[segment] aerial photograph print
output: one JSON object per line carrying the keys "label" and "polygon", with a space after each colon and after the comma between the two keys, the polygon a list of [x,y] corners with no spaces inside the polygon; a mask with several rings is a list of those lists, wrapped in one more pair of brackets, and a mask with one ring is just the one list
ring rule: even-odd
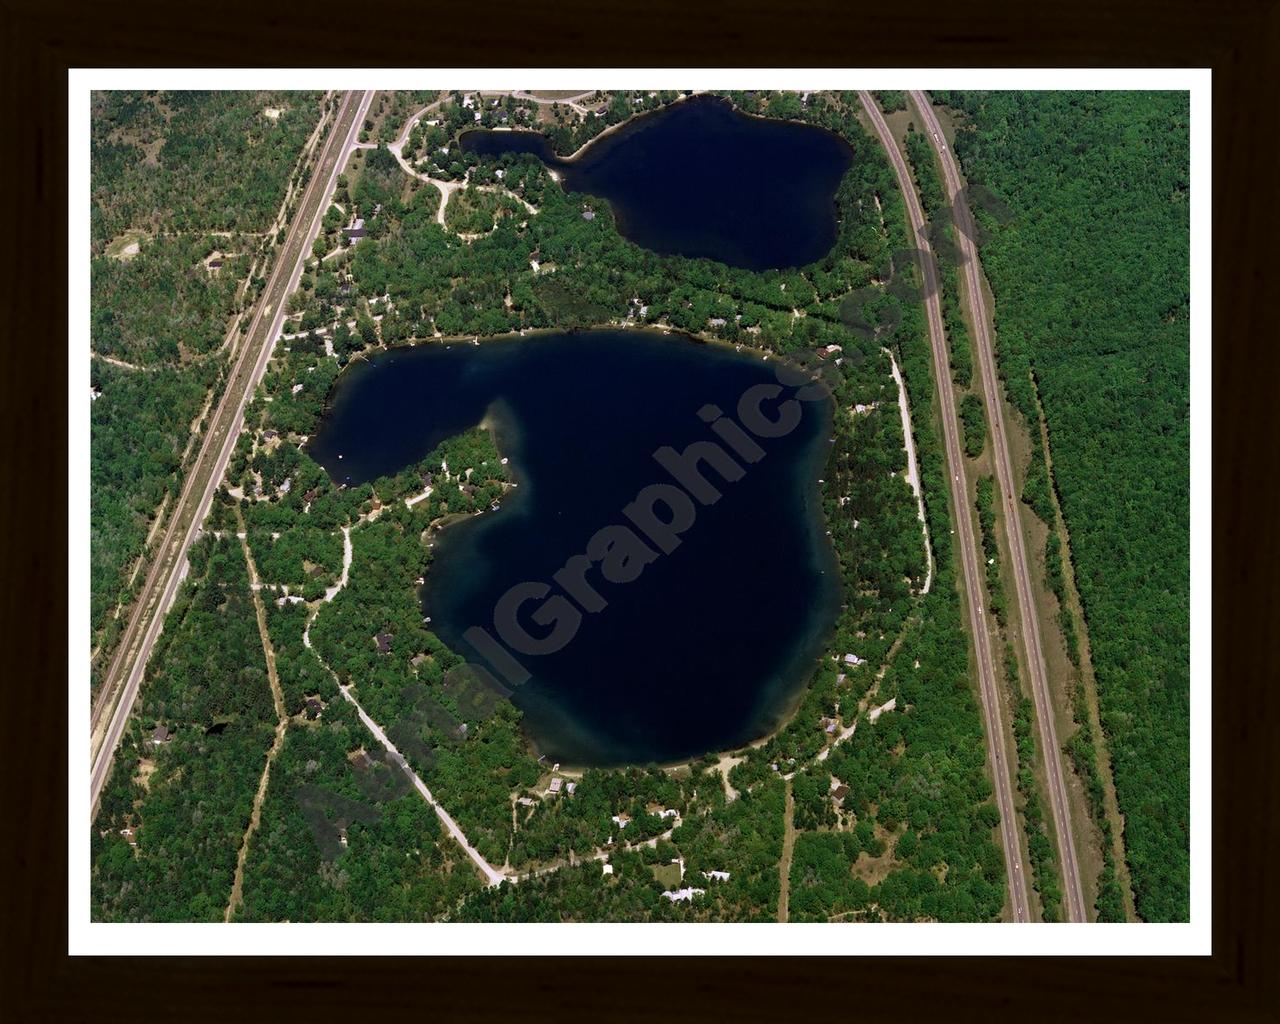
{"label": "aerial photograph print", "polygon": [[[426,89],[243,88],[253,77],[214,76],[225,88],[86,89],[86,193],[71,195],[84,220],[87,334],[72,338],[73,399],[87,418],[81,469],[89,529],[69,538],[87,596],[72,623],[72,741],[88,758],[74,778],[72,896],[89,928],[170,923],[299,926],[360,922],[429,924],[446,944],[455,924],[590,923],[1190,924],[1193,902],[1192,441],[1192,91],[1109,87],[865,90],[798,73],[736,74],[744,88],[663,89],[700,80],[631,74],[632,88],[523,89],[551,76],[433,71]],[[991,933],[1097,937],[1051,928]]]}

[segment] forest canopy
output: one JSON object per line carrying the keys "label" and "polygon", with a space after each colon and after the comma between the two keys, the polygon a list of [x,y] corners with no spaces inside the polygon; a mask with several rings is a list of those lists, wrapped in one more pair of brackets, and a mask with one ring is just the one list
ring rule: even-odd
{"label": "forest canopy", "polygon": [[1067,528],[1096,671],[1103,727],[1110,749],[1138,913],[1148,921],[1186,920],[1189,913],[1189,548],[1190,428],[1189,99],[1184,92],[937,93],[969,117],[954,143],[969,182],[985,185],[1007,202],[1014,216],[1004,228],[987,220],[980,254],[997,302],[1000,368],[1011,401],[1038,433],[1037,397],[1042,402],[1053,458],[1053,475]]}
{"label": "forest canopy", "polygon": [[250,308],[264,282],[263,269],[276,239],[272,226],[291,182],[300,185],[299,157],[320,116],[320,92],[140,92],[108,91],[93,93],[91,125],[91,457],[91,626],[99,656],[94,669],[99,672],[122,624],[114,614],[118,605],[127,605],[137,587],[146,538],[159,513],[178,492],[203,411],[221,387],[236,313]]}

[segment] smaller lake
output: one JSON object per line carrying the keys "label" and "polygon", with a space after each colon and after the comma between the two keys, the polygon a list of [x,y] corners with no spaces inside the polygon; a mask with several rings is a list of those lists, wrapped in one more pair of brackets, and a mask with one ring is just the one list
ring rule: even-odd
{"label": "smaller lake", "polygon": [[[353,365],[338,382],[329,411],[307,450],[337,481],[358,484],[416,463],[442,440],[489,418],[520,482],[497,510],[447,527],[438,538],[422,597],[432,628],[454,651],[503,677],[502,667],[474,649],[466,637],[473,626],[502,634],[495,610],[512,587],[531,581],[562,593],[557,573],[606,527],[628,527],[627,509],[644,489],[677,479],[654,455],[666,445],[679,452],[718,438],[700,413],[711,403],[741,423],[740,400],[762,385],[777,397],[763,403],[770,418],[796,390],[777,392],[773,361],[650,331],[601,330],[389,351]],[[823,521],[817,481],[830,450],[831,404],[825,401],[796,402],[795,424],[782,435],[758,441],[764,453],[731,482],[699,463],[722,497],[697,509],[673,550],[656,554],[635,579],[609,581],[603,560],[587,575],[607,606],[587,612],[566,647],[518,658],[532,676],[512,695],[539,750],[565,763],[601,765],[675,761],[742,745],[773,729],[803,689],[830,634],[840,603],[839,575]],[[549,632],[536,599],[520,612],[532,635]]]}
{"label": "smaller lake", "polygon": [[601,197],[611,204],[620,232],[631,241],[657,253],[701,257],[755,271],[807,265],[825,256],[837,235],[835,194],[841,180],[852,164],[852,151],[840,137],[816,126],[751,117],[734,109],[726,100],[698,96],[640,117],[591,143],[572,161],[555,156],[546,137],[534,132],[482,130],[466,131],[459,140],[463,152],[494,156],[506,153],[530,153],[561,175],[565,190]]}

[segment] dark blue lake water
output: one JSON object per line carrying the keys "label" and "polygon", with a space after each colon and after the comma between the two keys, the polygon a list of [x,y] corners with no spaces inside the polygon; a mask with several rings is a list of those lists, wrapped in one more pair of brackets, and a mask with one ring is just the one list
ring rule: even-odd
{"label": "dark blue lake water", "polygon": [[461,135],[463,152],[496,155],[508,152],[531,153],[561,174],[565,189],[605,198],[611,205],[622,235],[658,253],[710,258],[734,266],[755,270],[804,266],[829,252],[837,233],[835,191],[853,159],[849,147],[838,136],[815,126],[750,117],[715,98],[700,97],[683,101],[638,119],[590,144],[575,160],[564,160],[553,154],[546,138],[535,132],[475,130]]}
{"label": "dark blue lake water", "polygon": [[[553,577],[605,526],[627,526],[654,556],[633,562],[638,579],[610,582],[596,565],[586,576],[605,603],[603,610],[583,613],[572,639],[552,654],[514,654],[532,676],[512,696],[538,749],[556,760],[577,764],[668,762],[744,744],[773,728],[805,685],[839,609],[838,577],[822,523],[817,481],[829,450],[830,402],[795,403],[797,425],[779,438],[754,437],[764,454],[731,483],[703,464],[703,475],[722,495],[713,505],[689,498],[693,515],[671,553],[662,552],[623,512],[645,487],[660,483],[689,490],[653,457],[663,445],[682,453],[693,442],[718,439],[698,412],[712,403],[740,423],[739,400],[755,386],[776,383],[772,362],[660,333],[631,330],[583,332],[390,351],[349,369],[335,390],[332,407],[308,450],[337,480],[358,484],[417,462],[444,438],[494,417],[500,447],[511,459],[520,483],[498,510],[446,528],[438,541],[422,599],[433,628],[455,651],[500,673],[501,667],[479,656],[463,635],[475,625],[501,636],[494,614],[504,594],[520,582],[546,583],[552,596],[565,591]],[[544,636],[553,624],[531,621],[543,602],[529,601],[518,619],[531,635]],[[769,417],[795,389],[762,404]],[[662,520],[667,507],[652,505]]]}

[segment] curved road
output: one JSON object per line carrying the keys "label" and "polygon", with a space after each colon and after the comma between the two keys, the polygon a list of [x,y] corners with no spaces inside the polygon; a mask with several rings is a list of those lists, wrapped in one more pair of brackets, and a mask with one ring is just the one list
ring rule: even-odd
{"label": "curved road", "polygon": [[1083,922],[1087,917],[1073,835],[1061,751],[1058,741],[1039,626],[1005,430],[1000,387],[995,367],[989,319],[981,286],[973,220],[967,203],[960,195],[963,184],[954,156],[947,145],[927,94],[916,90],[909,94],[942,164],[948,199],[956,217],[957,236],[984,390],[997,476],[1005,507],[1005,522],[1010,546],[1027,664],[1029,669],[1056,835],[1068,920]]}
{"label": "curved road", "polygon": [[101,706],[91,717],[91,820],[138,693],[150,653],[187,569],[187,552],[200,531],[201,522],[234,451],[246,405],[263,374],[284,317],[287,296],[296,286],[339,174],[351,152],[374,94],[369,91],[345,94],[284,243],[256,307],[243,348],[174,509],[162,541],[103,684]]}
{"label": "curved road", "polygon": [[909,171],[893,137],[870,93],[860,90],[859,99],[890,160],[904,198],[917,249],[917,262],[921,271],[953,502],[955,531],[961,556],[963,579],[968,600],[988,748],[988,756],[1000,818],[999,828],[1007,870],[1009,899],[1015,923],[1030,922],[1027,883],[1022,871],[1023,860],[1010,778],[1011,761],[1006,752],[1006,739],[990,637],[982,611],[985,582],[975,540],[953,389],[940,304],[937,267],[930,246],[924,215]]}

